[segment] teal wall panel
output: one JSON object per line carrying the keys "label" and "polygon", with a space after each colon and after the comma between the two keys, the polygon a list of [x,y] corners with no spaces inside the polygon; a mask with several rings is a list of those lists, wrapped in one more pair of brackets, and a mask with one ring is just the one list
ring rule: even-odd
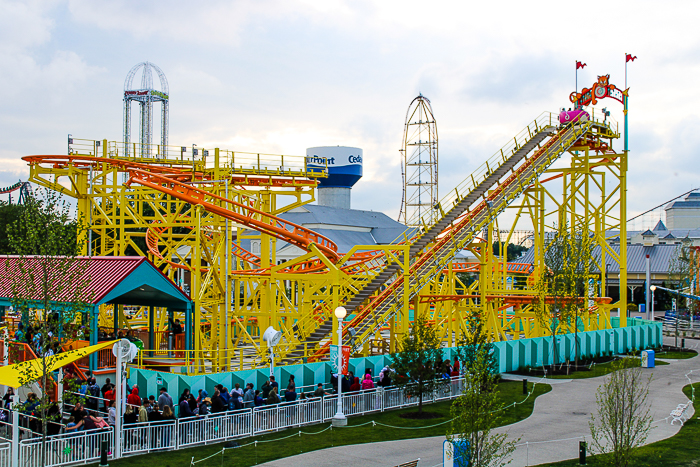
{"label": "teal wall panel", "polygon": [[[160,385],[156,385],[158,378],[162,378],[163,384],[173,398],[178,397],[185,388],[189,388],[196,397],[198,389],[205,388],[211,397],[214,391],[214,386],[219,383],[230,389],[238,382],[244,388],[246,383],[251,382],[259,389],[269,376],[269,368],[190,376],[131,368],[129,375],[130,384],[139,384],[140,395],[157,395]],[[612,353],[619,354],[651,348],[659,347],[662,341],[662,323],[633,319],[628,327],[577,333],[581,355],[587,357],[605,355]],[[552,336],[499,342],[494,344],[499,372],[511,372],[526,367],[534,367],[552,364],[554,357],[553,347],[557,345],[558,363],[574,359],[576,342],[574,334],[558,335],[556,345],[552,340]],[[316,362],[274,368],[274,374],[283,392],[291,375],[295,375],[295,382],[298,390],[310,391],[319,382],[326,384],[330,381],[330,362]],[[377,376],[383,367],[390,363],[390,355],[381,355],[361,358],[351,358],[349,368],[360,380],[368,367],[373,376]],[[453,361],[456,354],[456,348],[445,348],[443,358]],[[619,318],[611,318],[614,327],[619,325]]]}

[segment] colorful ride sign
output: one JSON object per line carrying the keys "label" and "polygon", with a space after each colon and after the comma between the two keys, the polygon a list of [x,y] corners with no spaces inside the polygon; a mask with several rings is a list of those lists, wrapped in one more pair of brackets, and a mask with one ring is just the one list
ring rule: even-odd
{"label": "colorful ride sign", "polygon": [[[342,346],[342,375],[348,375],[350,352],[350,346]],[[338,361],[338,345],[330,345],[330,356],[331,370],[334,374],[338,373],[337,367]]]}

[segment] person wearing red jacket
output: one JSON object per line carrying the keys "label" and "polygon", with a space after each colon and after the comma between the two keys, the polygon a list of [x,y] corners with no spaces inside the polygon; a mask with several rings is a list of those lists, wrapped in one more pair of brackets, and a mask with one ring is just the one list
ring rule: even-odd
{"label": "person wearing red jacket", "polygon": [[139,407],[141,404],[141,399],[139,395],[138,386],[134,384],[131,394],[128,395],[127,399],[127,403],[134,406]]}
{"label": "person wearing red jacket", "polygon": [[354,377],[353,385],[352,383],[350,386],[349,391],[352,392],[358,392],[361,390],[361,386],[360,382],[359,377]]}

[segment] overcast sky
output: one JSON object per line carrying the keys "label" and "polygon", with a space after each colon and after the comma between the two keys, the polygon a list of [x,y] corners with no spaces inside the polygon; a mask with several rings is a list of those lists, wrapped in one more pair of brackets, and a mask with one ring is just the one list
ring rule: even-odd
{"label": "overcast sky", "polygon": [[[549,2],[331,1],[124,1],[118,0],[0,1],[0,160],[0,186],[26,179],[29,171],[19,157],[30,154],[64,154],[68,132],[79,138],[122,140],[122,103],[124,78],[134,64],[151,60],[167,75],[170,89],[170,142],[174,145],[217,147],[235,150],[303,155],[307,147],[339,144],[364,148],[364,176],[353,192],[353,208],[383,211],[395,218],[402,200],[399,151],[407,106],[419,92],[431,99],[440,138],[440,193],[445,194],[540,113],[569,105],[568,96],[574,87],[575,60],[589,64],[579,72],[579,87],[591,85],[599,74],[611,74],[611,83],[624,86],[624,52],[640,57],[629,65],[630,115],[629,217],[700,185],[698,157],[700,138],[698,71],[700,67],[700,36],[697,28],[698,2]],[[621,105],[610,99],[601,102],[622,123]]]}

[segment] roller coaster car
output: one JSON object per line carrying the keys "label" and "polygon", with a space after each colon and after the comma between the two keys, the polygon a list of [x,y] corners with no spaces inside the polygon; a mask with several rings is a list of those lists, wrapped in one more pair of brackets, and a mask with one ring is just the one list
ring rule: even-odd
{"label": "roller coaster car", "polygon": [[559,115],[559,120],[561,125],[565,125],[569,123],[578,121],[585,122],[590,119],[590,115],[585,111],[581,109],[572,110],[568,110],[562,109]]}

